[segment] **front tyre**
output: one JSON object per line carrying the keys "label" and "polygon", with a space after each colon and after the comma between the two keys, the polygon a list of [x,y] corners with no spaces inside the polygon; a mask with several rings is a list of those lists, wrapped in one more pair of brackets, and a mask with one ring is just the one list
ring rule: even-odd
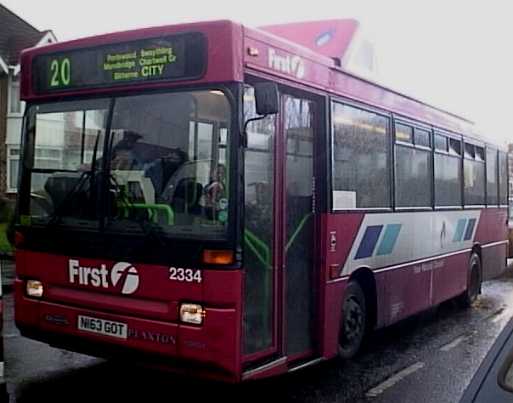
{"label": "front tyre", "polygon": [[338,346],[339,356],[343,359],[348,359],[354,357],[361,347],[367,328],[367,313],[365,296],[363,291],[359,284],[355,281],[350,281],[346,288],[345,292],[344,301],[342,307],[342,314],[341,323],[339,331],[339,348]]}
{"label": "front tyre", "polygon": [[474,252],[471,256],[469,260],[469,277],[467,283],[467,288],[465,292],[459,297],[459,303],[463,308],[467,308],[471,306],[477,299],[481,289],[481,262],[480,258],[478,254]]}

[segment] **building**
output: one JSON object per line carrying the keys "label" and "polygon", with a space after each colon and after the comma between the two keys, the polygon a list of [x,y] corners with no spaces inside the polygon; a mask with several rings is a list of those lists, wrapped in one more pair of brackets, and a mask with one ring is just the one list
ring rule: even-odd
{"label": "building", "polygon": [[6,195],[14,195],[16,189],[19,155],[19,148],[22,118],[24,110],[24,103],[20,101],[20,85],[19,81],[20,73],[19,57],[22,50],[29,47],[39,46],[57,41],[51,30],[40,31],[5,7],[0,4],[0,127],[0,197]]}
{"label": "building", "polygon": [[[513,199],[513,143],[512,143],[508,145],[508,154],[509,184],[509,198],[511,202]],[[510,201],[510,205],[512,204]]]}

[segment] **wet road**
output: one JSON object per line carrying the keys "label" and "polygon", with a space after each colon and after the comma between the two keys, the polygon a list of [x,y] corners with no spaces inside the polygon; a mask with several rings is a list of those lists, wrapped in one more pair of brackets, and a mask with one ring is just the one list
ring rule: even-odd
{"label": "wet road", "polygon": [[511,268],[505,277],[484,284],[482,297],[471,310],[462,310],[451,302],[374,334],[359,357],[351,362],[332,361],[279,378],[240,385],[227,385],[187,379],[173,375],[116,364],[93,358],[63,351],[21,337],[15,328],[13,322],[12,295],[6,296],[5,340],[8,389],[11,394],[11,401],[24,402],[121,402],[238,401],[339,402],[367,402],[378,403],[423,402],[452,403],[457,402],[490,346],[513,312],[513,273]]}

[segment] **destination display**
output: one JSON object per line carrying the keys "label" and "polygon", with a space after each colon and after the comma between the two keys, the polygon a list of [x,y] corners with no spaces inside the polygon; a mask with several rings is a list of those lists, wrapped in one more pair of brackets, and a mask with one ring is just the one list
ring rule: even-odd
{"label": "destination display", "polygon": [[141,82],[184,79],[193,79],[201,77],[206,69],[207,57],[207,47],[205,37],[199,33],[189,33],[184,34],[139,40],[91,48],[77,49],[50,54],[40,55],[33,60],[33,86],[36,93],[68,90],[86,87],[95,88]]}

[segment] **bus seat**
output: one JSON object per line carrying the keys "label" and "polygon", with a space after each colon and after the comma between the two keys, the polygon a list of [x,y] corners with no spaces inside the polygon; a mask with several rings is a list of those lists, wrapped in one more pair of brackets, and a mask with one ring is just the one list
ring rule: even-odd
{"label": "bus seat", "polygon": [[54,207],[58,208],[57,207],[61,205],[67,196],[77,184],[80,178],[80,174],[72,173],[54,173],[47,179],[44,185],[44,189],[50,197]]}
{"label": "bus seat", "polygon": [[173,211],[178,214],[187,214],[185,215],[193,214],[198,215],[201,209],[199,203],[202,193],[203,188],[201,184],[190,178],[184,178],[179,181],[174,192],[172,202]]}

